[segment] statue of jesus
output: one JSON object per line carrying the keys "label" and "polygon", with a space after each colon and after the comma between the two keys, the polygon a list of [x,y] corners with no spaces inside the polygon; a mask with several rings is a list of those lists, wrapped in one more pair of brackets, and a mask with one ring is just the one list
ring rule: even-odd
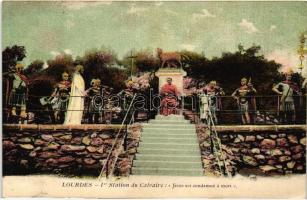
{"label": "statue of jesus", "polygon": [[83,73],[84,69],[82,65],[77,65],[74,73],[72,79],[70,96],[67,111],[65,118],[64,124],[66,125],[77,124],[81,124],[81,122],[83,114],[84,107],[84,103],[85,85],[83,77],[80,75]]}

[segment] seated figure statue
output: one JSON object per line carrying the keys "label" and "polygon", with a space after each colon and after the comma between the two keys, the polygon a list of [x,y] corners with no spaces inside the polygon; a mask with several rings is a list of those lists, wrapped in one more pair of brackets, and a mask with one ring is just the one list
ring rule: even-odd
{"label": "seated figure statue", "polygon": [[177,114],[178,99],[180,98],[179,93],[176,86],[172,84],[172,78],[167,78],[167,82],[166,84],[162,86],[160,94],[162,98],[162,100],[160,106],[161,106],[160,113],[165,116],[172,114]]}

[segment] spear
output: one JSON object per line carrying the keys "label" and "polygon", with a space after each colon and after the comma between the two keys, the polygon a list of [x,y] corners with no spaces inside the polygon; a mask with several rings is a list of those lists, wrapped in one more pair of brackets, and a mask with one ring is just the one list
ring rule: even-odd
{"label": "spear", "polygon": [[[251,104],[253,108],[254,111],[256,111],[256,101],[255,97],[251,97]],[[252,81],[250,76],[249,79],[248,83],[249,87],[251,87],[252,90],[251,84],[252,86]]]}

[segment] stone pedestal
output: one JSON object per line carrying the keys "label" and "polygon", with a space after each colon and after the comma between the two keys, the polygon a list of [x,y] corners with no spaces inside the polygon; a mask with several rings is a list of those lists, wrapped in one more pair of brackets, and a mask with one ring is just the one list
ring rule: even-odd
{"label": "stone pedestal", "polygon": [[164,69],[159,69],[155,74],[159,79],[159,91],[160,91],[162,86],[167,83],[166,81],[168,77],[172,78],[172,84],[174,84],[177,88],[181,95],[182,96],[186,95],[183,92],[183,77],[186,76],[186,72],[184,70],[180,69],[176,69],[162,68]]}

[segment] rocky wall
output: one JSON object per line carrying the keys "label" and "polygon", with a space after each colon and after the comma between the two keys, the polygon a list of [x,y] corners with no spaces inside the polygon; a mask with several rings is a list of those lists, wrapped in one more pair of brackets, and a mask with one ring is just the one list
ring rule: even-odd
{"label": "rocky wall", "polygon": [[[269,132],[243,132],[239,133],[231,132],[220,132],[219,136],[221,140],[224,156],[227,168],[233,175],[237,173],[248,175],[282,175],[296,173],[306,173],[306,134],[304,131],[300,131],[292,132],[294,131],[280,132],[271,131]],[[209,175],[211,174],[218,175],[218,171],[215,158],[212,152],[211,139],[210,141],[209,133],[205,127],[198,126],[197,131],[201,149],[204,169],[205,174]]]}
{"label": "rocky wall", "polygon": [[[110,130],[66,131],[33,131],[5,130],[4,127],[3,142],[3,174],[6,175],[18,174],[49,173],[83,176],[84,175],[92,175],[96,176],[99,174],[111,148],[118,130]],[[116,160],[116,165],[124,169],[113,171],[118,175],[122,175],[129,174],[132,162],[139,141],[141,125],[134,125],[128,129],[127,144],[126,152],[121,144],[123,139],[123,134],[121,134],[117,142],[116,147],[112,154],[110,163],[114,162],[116,155],[120,153],[120,158]]]}

